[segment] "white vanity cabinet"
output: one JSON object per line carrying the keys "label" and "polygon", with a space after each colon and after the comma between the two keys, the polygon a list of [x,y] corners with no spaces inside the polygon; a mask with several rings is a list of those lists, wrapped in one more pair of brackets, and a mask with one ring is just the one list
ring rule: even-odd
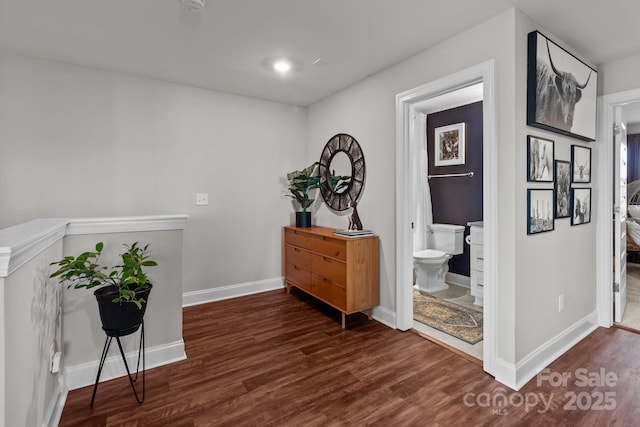
{"label": "white vanity cabinet", "polygon": [[482,221],[467,223],[470,227],[470,234],[467,238],[467,241],[470,245],[470,294],[475,297],[474,304],[481,306],[483,305],[483,291],[484,287],[483,272],[484,268],[483,267],[484,261],[483,238],[484,234]]}

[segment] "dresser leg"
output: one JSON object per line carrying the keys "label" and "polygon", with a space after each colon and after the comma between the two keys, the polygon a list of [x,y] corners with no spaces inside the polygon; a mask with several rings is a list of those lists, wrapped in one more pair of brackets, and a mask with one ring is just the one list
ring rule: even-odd
{"label": "dresser leg", "polygon": [[345,319],[346,317],[345,313],[342,313],[342,329],[345,329],[346,323]]}
{"label": "dresser leg", "polygon": [[289,294],[290,294],[291,288],[292,287],[288,284],[286,284],[286,293]]}
{"label": "dresser leg", "polygon": [[368,316],[368,320],[372,320],[372,308],[371,308],[367,310]]}

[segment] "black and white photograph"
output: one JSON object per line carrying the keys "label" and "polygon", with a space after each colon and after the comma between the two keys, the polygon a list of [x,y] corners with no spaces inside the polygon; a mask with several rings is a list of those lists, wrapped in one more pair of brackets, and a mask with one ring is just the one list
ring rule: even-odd
{"label": "black and white photograph", "polygon": [[551,189],[527,189],[528,214],[527,223],[527,234],[535,234],[554,230],[554,196],[553,198],[554,191]]}
{"label": "black and white photograph", "polygon": [[591,220],[591,188],[573,188],[571,191],[571,225],[577,225],[589,223]]}
{"label": "black and white photograph", "polygon": [[528,182],[552,182],[554,177],[553,173],[554,161],[554,141],[529,135],[527,138],[528,144],[527,156],[528,160]]}
{"label": "black and white photograph", "polygon": [[435,135],[434,142],[435,166],[465,165],[465,154],[466,150],[465,143],[465,123],[458,123],[450,125],[436,128],[434,131]]}
{"label": "black and white photograph", "polygon": [[570,185],[571,163],[567,161],[557,160],[555,162],[555,178],[554,182],[555,198],[555,218],[566,218],[570,217]]}
{"label": "black and white photograph", "polygon": [[572,183],[591,183],[591,150],[590,148],[577,145],[572,145],[571,148],[572,176]]}
{"label": "black and white photograph", "polygon": [[527,125],[537,127],[586,141],[595,141],[596,133],[596,109],[597,71],[574,56],[539,32],[535,31],[528,34]]}

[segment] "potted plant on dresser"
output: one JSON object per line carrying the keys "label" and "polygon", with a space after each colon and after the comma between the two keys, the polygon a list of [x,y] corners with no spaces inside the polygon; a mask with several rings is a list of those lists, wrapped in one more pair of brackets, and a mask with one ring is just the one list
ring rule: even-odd
{"label": "potted plant on dresser", "polygon": [[320,177],[317,173],[318,162],[315,162],[304,169],[291,172],[286,175],[289,182],[288,189],[291,194],[286,195],[297,201],[303,211],[296,211],[296,227],[311,227],[311,212],[306,211],[314,201],[309,195],[309,191],[319,187]]}
{"label": "potted plant on dresser", "polygon": [[100,242],[95,245],[95,251],[84,252],[76,257],[72,256],[67,256],[61,260],[50,264],[59,266],[57,270],[50,275],[51,278],[58,278],[62,284],[66,284],[67,288],[82,289],[88,289],[100,287],[93,292],[97,300],[103,331],[118,331],[120,336],[126,335],[136,331],[142,322],[152,285],[149,281],[143,268],[157,266],[157,263],[149,258],[149,245],[141,246],[136,241],[130,245],[124,245],[126,251],[120,254],[121,264],[112,267],[100,265],[100,257],[104,247],[104,243]]}

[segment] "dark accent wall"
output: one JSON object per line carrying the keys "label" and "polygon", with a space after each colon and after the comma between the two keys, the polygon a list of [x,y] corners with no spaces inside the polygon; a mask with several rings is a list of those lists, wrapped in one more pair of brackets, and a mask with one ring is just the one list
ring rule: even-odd
{"label": "dark accent wall", "polygon": [[[479,221],[483,219],[483,105],[481,101],[471,104],[427,115],[427,136],[428,168],[430,175],[441,174],[474,172],[474,177],[462,177],[436,178],[429,180],[432,202],[434,223],[456,224],[465,226],[465,237],[469,234],[470,230],[466,224],[471,221]],[[443,166],[435,167],[434,162],[434,130],[438,127],[454,124],[461,122],[466,123],[466,161],[464,165]],[[464,243],[464,254],[455,256],[449,261],[450,272],[470,277],[470,246]]]}

